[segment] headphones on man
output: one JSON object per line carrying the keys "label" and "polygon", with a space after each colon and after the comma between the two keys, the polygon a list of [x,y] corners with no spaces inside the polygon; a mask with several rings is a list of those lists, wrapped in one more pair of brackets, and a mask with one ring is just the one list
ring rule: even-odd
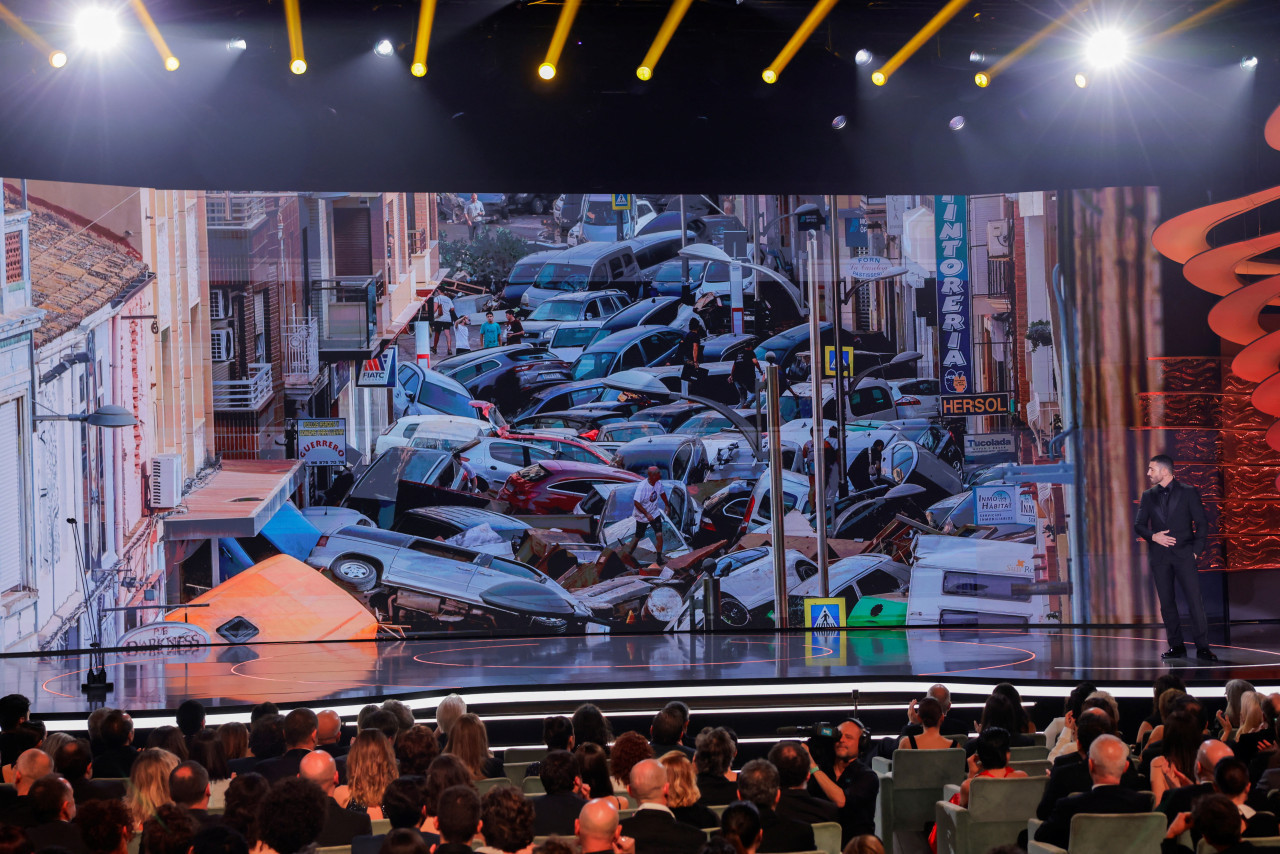
{"label": "headphones on man", "polygon": [[858,758],[863,759],[866,755],[871,747],[872,735],[871,731],[861,720],[856,717],[847,717],[844,722],[852,723],[859,727],[861,735],[859,740],[858,751]]}

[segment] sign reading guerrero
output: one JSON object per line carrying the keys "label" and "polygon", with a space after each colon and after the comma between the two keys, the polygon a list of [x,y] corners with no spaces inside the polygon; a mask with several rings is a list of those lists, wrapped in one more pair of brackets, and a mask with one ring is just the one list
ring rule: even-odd
{"label": "sign reading guerrero", "polygon": [[938,314],[942,384],[946,393],[961,394],[973,391],[970,370],[972,355],[970,320],[971,299],[968,262],[967,197],[962,195],[935,195],[936,251],[938,287]]}
{"label": "sign reading guerrero", "polygon": [[340,466],[345,464],[346,439],[345,418],[334,419],[299,419],[297,423],[298,439],[298,458],[308,466]]}

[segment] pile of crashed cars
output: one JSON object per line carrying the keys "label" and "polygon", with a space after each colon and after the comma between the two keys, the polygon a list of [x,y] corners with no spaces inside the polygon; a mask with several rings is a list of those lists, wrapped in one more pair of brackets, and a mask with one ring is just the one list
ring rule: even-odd
{"label": "pile of crashed cars", "polygon": [[[315,545],[302,559],[358,599],[383,625],[405,634],[456,631],[561,632],[769,627],[774,619],[770,477],[752,445],[768,447],[762,407],[734,408],[736,419],[696,402],[608,388],[604,378],[621,370],[646,372],[668,389],[681,389],[675,350],[692,312],[687,294],[634,298],[627,288],[580,289],[567,285],[538,305],[524,323],[531,336],[519,344],[462,352],[431,364],[401,363],[393,396],[396,419],[377,440],[372,454],[335,483],[324,504],[298,513],[319,532]],[[846,597],[850,625],[899,625],[939,619],[911,601],[916,541],[948,534],[1035,548],[1034,526],[974,527],[971,485],[998,477],[998,471],[965,472],[959,439],[938,419],[937,382],[903,374],[882,335],[846,331],[860,340],[854,368],[884,362],[883,376],[865,379],[846,396],[847,492],[818,520],[801,456],[812,425],[812,384],[797,380],[780,394],[788,611],[798,620],[803,598],[817,595],[814,525],[826,523],[831,545],[830,595]],[[767,336],[715,334],[703,345],[705,376],[688,391],[733,408],[739,401],[728,374],[733,355],[751,349],[763,365],[770,356],[784,372],[808,349],[808,325],[796,322],[783,328],[761,316]],[[635,531],[632,498],[649,467],[656,466],[671,510],[662,517],[663,561],[657,562],[652,534],[627,553]],[[499,299],[519,303],[529,289],[571,276],[593,280],[553,250],[522,260]],[[829,379],[823,384],[823,418],[836,423],[835,389]],[[779,275],[775,293],[793,300],[789,322],[802,315],[794,288]],[[672,278],[670,258],[643,273],[666,283]],[[872,476],[869,456],[874,442],[883,442],[881,474]],[[720,286],[698,281],[690,289],[695,305]],[[693,275],[704,279],[714,260],[693,264]],[[695,313],[721,310],[713,299]]]}

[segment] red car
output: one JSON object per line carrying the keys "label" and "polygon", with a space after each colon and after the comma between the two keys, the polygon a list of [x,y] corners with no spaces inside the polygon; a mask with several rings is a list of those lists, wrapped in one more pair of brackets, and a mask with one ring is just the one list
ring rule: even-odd
{"label": "red car", "polygon": [[570,513],[595,484],[636,482],[644,478],[640,475],[610,466],[564,461],[547,460],[529,466],[510,475],[497,498],[508,503],[511,514],[524,515]]}

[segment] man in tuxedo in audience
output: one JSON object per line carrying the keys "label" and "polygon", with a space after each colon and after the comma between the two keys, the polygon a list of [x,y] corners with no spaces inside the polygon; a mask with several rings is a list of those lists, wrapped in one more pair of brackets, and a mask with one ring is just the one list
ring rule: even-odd
{"label": "man in tuxedo in audience", "polygon": [[1203,796],[1197,802],[1190,816],[1190,825],[1212,849],[1220,854],[1248,854],[1260,850],[1247,841],[1242,839],[1243,823],[1238,808],[1227,796],[1215,793]]}
{"label": "man in tuxedo in audience", "polygon": [[184,738],[185,743],[189,749],[195,737],[204,730],[206,718],[205,709],[202,703],[194,699],[189,699],[181,703],[176,712],[176,723]]}
{"label": "man in tuxedo in audience", "polygon": [[433,854],[472,854],[471,843],[480,829],[481,803],[473,785],[459,785],[448,788],[441,793],[437,810],[441,842],[433,850]]}
{"label": "man in tuxedo in audience", "polygon": [[310,709],[301,708],[290,711],[284,720],[284,731],[286,751],[283,755],[262,761],[255,766],[254,771],[263,775],[268,781],[273,783],[281,779],[298,776],[301,760],[316,748],[318,722],[317,715]]}
{"label": "man in tuxedo in audience", "polygon": [[[1115,727],[1109,714],[1101,708],[1091,708],[1082,712],[1075,727],[1077,751],[1059,757],[1055,760],[1036,812],[1040,820],[1047,819],[1055,804],[1061,799],[1071,795],[1089,791],[1093,785],[1088,766],[1088,752],[1094,741],[1102,735],[1115,735]],[[1133,790],[1140,791],[1147,788],[1145,781],[1130,761],[1121,777],[1121,785]]]}
{"label": "man in tuxedo in audience", "polygon": [[93,781],[93,759],[90,745],[87,739],[77,739],[60,746],[54,758],[55,769],[70,783],[77,804],[93,799],[112,800],[123,798],[125,794],[125,787],[123,783],[115,781]]}
{"label": "man in tuxedo in audience", "polygon": [[1036,831],[1035,840],[1048,843],[1069,850],[1071,820],[1075,815],[1085,813],[1118,814],[1149,812],[1152,806],[1149,796],[1135,792],[1121,785],[1121,778],[1128,765],[1128,747],[1119,739],[1111,735],[1101,735],[1094,740],[1089,752],[1089,768],[1093,786],[1090,791],[1070,796],[1058,801],[1043,824]]}
{"label": "man in tuxedo in audience", "polygon": [[185,808],[195,818],[201,829],[223,822],[221,815],[210,814],[208,808],[211,792],[208,772],[198,762],[186,761],[175,767],[169,776],[170,796],[175,804]]}
{"label": "man in tuxedo in audience", "polygon": [[668,786],[665,767],[658,760],[650,759],[638,763],[631,771],[628,791],[639,805],[633,815],[621,822],[622,833],[635,839],[637,854],[695,854],[706,840],[706,835],[700,829],[678,821],[667,805]]}
{"label": "man in tuxedo in audience", "polygon": [[94,758],[95,773],[100,777],[113,778],[124,778],[129,776],[134,761],[139,751],[133,744],[134,728],[130,715],[120,710],[111,710],[103,719],[100,729],[100,735],[102,750]]}
{"label": "man in tuxedo in audience", "polygon": [[781,790],[776,812],[780,816],[808,823],[835,822],[839,820],[838,810],[831,801],[810,795],[807,790],[811,760],[801,743],[792,739],[778,742],[769,752],[768,759],[777,768]]}
{"label": "man in tuxedo in audience", "polygon": [[16,795],[0,812],[0,824],[9,824],[21,827],[29,827],[36,823],[29,792],[35,782],[53,771],[53,760],[40,748],[31,748],[21,754],[14,766],[15,778],[13,786]]}
{"label": "man in tuxedo in audience", "polygon": [[284,717],[273,713],[263,715],[251,723],[249,738],[249,749],[252,755],[228,761],[229,769],[236,775],[257,771],[257,766],[269,759],[282,755],[286,749],[284,731]]}
{"label": "man in tuxedo in audience", "polygon": [[53,847],[65,849],[72,854],[87,854],[78,826],[73,823],[76,816],[76,806],[71,785],[63,778],[54,773],[42,777],[34,782],[28,794],[31,803],[33,824],[25,829],[25,833],[34,850]]}
{"label": "man in tuxedo in audience", "polygon": [[584,806],[575,822],[575,832],[582,854],[615,854],[615,852],[635,852],[635,840],[622,835],[618,810],[613,798],[601,798],[588,801]]}
{"label": "man in tuxedo in audience", "polygon": [[763,836],[756,850],[762,854],[773,852],[813,851],[816,847],[812,827],[807,823],[778,815],[774,807],[779,803],[781,794],[778,769],[766,759],[755,759],[746,763],[738,775],[737,782],[739,798],[755,805],[758,810]]}
{"label": "man in tuxedo in audience", "polygon": [[534,832],[537,836],[561,835],[569,836],[575,833],[574,826],[587,802],[579,791],[582,787],[579,765],[575,756],[565,750],[551,750],[541,763],[539,777],[543,783],[545,794],[532,800],[535,813]]}
{"label": "man in tuxedo in audience", "polygon": [[351,812],[342,807],[331,797],[338,784],[338,774],[333,756],[319,750],[308,753],[299,764],[299,776],[316,784],[325,795],[325,821],[317,843],[319,847],[326,847],[350,845],[356,835],[368,835],[372,833],[371,820],[367,812]]}
{"label": "man in tuxedo in audience", "polygon": [[1269,837],[1280,835],[1280,824],[1274,814],[1267,811],[1259,812],[1247,803],[1251,787],[1248,774],[1248,766],[1241,760],[1234,757],[1228,757],[1219,761],[1214,771],[1214,784],[1218,792],[1228,797],[1237,807],[1246,824],[1242,835],[1246,838]]}

